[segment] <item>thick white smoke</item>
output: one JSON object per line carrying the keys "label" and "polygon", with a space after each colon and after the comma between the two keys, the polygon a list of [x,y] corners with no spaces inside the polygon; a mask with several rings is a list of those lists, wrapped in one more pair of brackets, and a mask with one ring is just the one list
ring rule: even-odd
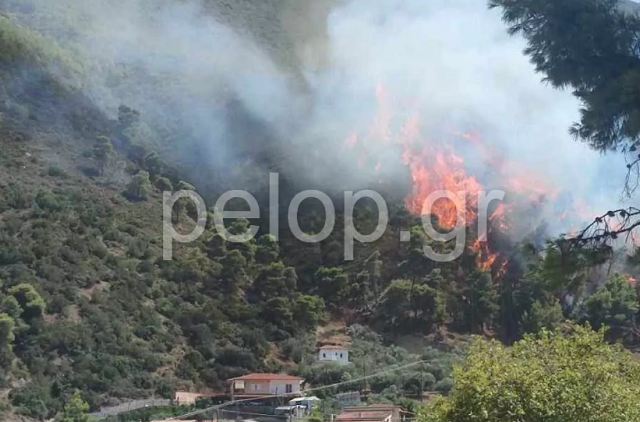
{"label": "thick white smoke", "polygon": [[[345,132],[349,128],[365,132],[375,110],[375,88],[378,81],[384,85],[390,108],[398,115],[414,112],[419,118],[425,139],[438,143],[443,130],[477,131],[483,143],[506,157],[507,173],[524,170],[538,174],[559,190],[568,192],[597,211],[604,211],[618,202],[626,168],[622,156],[601,156],[567,134],[571,124],[579,119],[579,103],[570,93],[555,90],[541,82],[542,75],[535,73],[533,67],[522,53],[525,46],[524,40],[508,35],[497,10],[489,11],[484,2],[468,0],[387,0],[383,1],[351,0],[333,10],[328,19],[329,64],[310,78],[315,93],[317,114],[311,125],[315,134],[328,127],[341,127]],[[476,151],[469,145],[469,155]]]}
{"label": "thick white smoke", "polygon": [[[272,49],[265,49],[254,28],[228,25],[215,15],[225,8],[207,8],[196,3],[162,0],[84,0],[32,0],[40,16],[48,16],[48,21],[24,20],[73,49],[86,67],[85,91],[106,111],[113,114],[121,102],[139,109],[149,122],[170,132],[174,126],[186,127],[189,131],[180,139],[162,139],[181,155],[187,147],[194,149],[201,165],[222,169],[217,175],[231,172],[231,158],[268,149],[279,151],[281,169],[294,179],[316,182],[335,190],[364,186],[378,177],[393,177],[404,170],[401,160],[381,147],[382,175],[360,169],[355,154],[344,148],[348,135],[368,132],[377,113],[376,86],[382,83],[397,129],[411,113],[418,117],[424,138],[435,144],[449,131],[477,131],[482,141],[505,156],[507,167],[541,174],[560,190],[566,190],[595,209],[603,211],[616,204],[626,171],[622,157],[600,155],[570,137],[567,130],[578,118],[579,103],[567,92],[559,92],[544,84],[523,53],[524,41],[508,35],[497,11],[489,11],[483,1],[472,0],[346,0],[329,9],[330,0],[323,0],[314,19],[326,23],[324,37],[297,38],[296,33],[286,33],[288,43],[270,40]],[[243,119],[228,109],[231,98],[241,105]],[[304,74],[303,91],[291,80]],[[283,64],[281,58],[298,54],[295,60]],[[469,145],[470,164],[479,166],[473,159],[474,149]],[[291,49],[295,50],[273,55],[273,49]],[[478,173],[491,173],[491,169],[473,168]],[[264,169],[258,178],[268,178]]]}
{"label": "thick white smoke", "polygon": [[81,80],[85,93],[107,114],[115,118],[121,103],[137,109],[156,134],[156,146],[167,161],[177,161],[191,170],[194,178],[215,183],[221,180],[211,180],[212,170],[216,177],[230,179],[234,160],[241,159],[236,152],[245,152],[253,147],[264,148],[266,142],[283,134],[270,132],[286,128],[291,115],[287,108],[296,104],[296,100],[288,93],[287,78],[263,49],[250,39],[245,28],[233,28],[221,22],[204,4],[169,0],[90,0],[79,2],[75,0],[29,0],[17,7],[19,19],[45,35],[54,39],[71,53],[85,68]]}

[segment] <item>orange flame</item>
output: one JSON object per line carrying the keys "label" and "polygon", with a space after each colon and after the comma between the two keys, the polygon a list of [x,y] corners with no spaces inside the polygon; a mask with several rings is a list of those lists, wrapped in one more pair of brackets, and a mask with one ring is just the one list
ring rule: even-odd
{"label": "orange flame", "polygon": [[[464,158],[454,152],[451,145],[440,142],[429,142],[421,134],[419,117],[414,114],[406,118],[398,131],[394,133],[394,114],[389,105],[389,95],[381,83],[376,86],[375,92],[377,103],[376,113],[369,131],[361,140],[356,132],[348,137],[346,143],[351,148],[359,147],[367,153],[374,146],[386,145],[392,143],[402,148],[402,160],[409,168],[413,182],[413,191],[405,200],[407,210],[416,215],[431,214],[437,218],[439,226],[445,230],[453,230],[460,222],[470,226],[478,217],[478,195],[484,188],[478,179],[469,173]],[[464,139],[471,143],[476,150],[476,154],[495,175],[500,177],[506,188],[519,193],[533,204],[541,203],[545,199],[552,199],[558,196],[559,192],[548,184],[543,176],[506,162],[502,155],[483,143],[478,133],[464,133],[449,131],[459,139]],[[499,254],[491,250],[486,238],[480,238],[471,244],[468,249],[476,255],[476,265],[484,271],[494,270],[497,278],[503,277],[506,271],[508,259],[500,259]],[[510,229],[509,216],[514,209],[510,206],[500,202],[490,216],[491,227],[507,233]],[[426,202],[436,191],[445,191],[450,193],[447,198],[441,198],[430,204]],[[381,162],[375,159],[374,171],[379,174]],[[363,157],[359,157],[358,162],[359,166],[364,166],[365,161]],[[424,207],[431,204],[430,210]]]}
{"label": "orange flame", "polygon": [[476,254],[476,266],[483,271],[488,271],[492,268],[498,257],[498,254],[491,251],[484,237],[480,237],[474,241],[474,242],[469,248],[472,253]]}
{"label": "orange flame", "polygon": [[[443,228],[449,230],[455,228],[459,216],[463,218],[467,224],[475,220],[477,216],[477,195],[482,187],[476,179],[467,175],[462,166],[463,161],[453,153],[422,151],[412,155],[405,162],[410,168],[414,184],[413,194],[405,201],[410,212],[420,215],[429,213],[438,217],[438,224]],[[427,206],[426,201],[432,193],[438,191],[447,191],[456,194],[447,199],[441,198],[432,203],[431,210],[424,208]],[[463,196],[457,194],[463,192]]]}
{"label": "orange flame", "polygon": [[490,215],[489,219],[492,223],[496,223],[500,230],[505,232],[509,230],[509,225],[506,219],[506,214],[510,207],[504,204],[505,203],[500,203],[496,208],[494,212]]}
{"label": "orange flame", "polygon": [[496,279],[502,279],[505,275],[507,271],[507,266],[509,262],[508,258],[507,260],[506,258],[500,265],[496,274]]}

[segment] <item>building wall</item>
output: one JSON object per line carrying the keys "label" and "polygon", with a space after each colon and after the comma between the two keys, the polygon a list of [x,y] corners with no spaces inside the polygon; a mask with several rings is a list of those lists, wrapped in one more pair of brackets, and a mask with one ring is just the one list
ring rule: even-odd
{"label": "building wall", "polygon": [[344,349],[320,349],[318,355],[318,361],[330,361],[349,362],[348,350]]}
{"label": "building wall", "polygon": [[372,404],[365,406],[353,406],[345,407],[338,417],[338,422],[342,419],[348,419],[358,416],[356,417],[371,419],[381,419],[388,417],[391,422],[399,422],[401,419],[400,408],[394,405],[380,404]]}
{"label": "building wall", "polygon": [[[290,394],[299,393],[301,385],[300,386],[300,381],[293,380],[291,381],[275,381],[271,380],[269,384],[269,390],[270,394]],[[287,393],[287,385],[291,385],[291,393]]]}
{"label": "building wall", "polygon": [[244,394],[270,394],[269,381],[263,380],[251,380],[249,381],[244,381]]}
{"label": "building wall", "polygon": [[334,398],[340,405],[344,407],[346,406],[350,406],[361,403],[361,395],[359,391],[351,391],[353,392],[348,392],[337,394]]}
{"label": "building wall", "polygon": [[174,396],[174,400],[182,405],[183,404],[194,404],[198,398],[202,396],[202,395],[198,393],[184,392],[176,392]]}

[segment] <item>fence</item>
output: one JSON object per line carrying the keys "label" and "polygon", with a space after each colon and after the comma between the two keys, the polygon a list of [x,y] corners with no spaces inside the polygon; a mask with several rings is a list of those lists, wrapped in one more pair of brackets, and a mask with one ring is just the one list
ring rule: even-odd
{"label": "fence", "polygon": [[171,405],[171,400],[167,399],[145,399],[141,400],[136,400],[114,406],[101,408],[99,412],[92,413],[92,417],[99,418],[110,416],[114,416],[123,413],[140,409],[147,407],[167,406]]}

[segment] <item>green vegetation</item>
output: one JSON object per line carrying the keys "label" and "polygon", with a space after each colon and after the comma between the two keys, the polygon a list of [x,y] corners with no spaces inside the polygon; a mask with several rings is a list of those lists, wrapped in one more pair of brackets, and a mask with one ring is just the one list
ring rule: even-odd
{"label": "green vegetation", "polygon": [[152,186],[149,176],[150,178],[149,172],[142,170],[135,175],[133,177],[131,181],[127,187],[126,195],[133,200],[147,200],[152,190]]}
{"label": "green vegetation", "polygon": [[[285,371],[301,375],[313,386],[333,385],[401,366],[406,368],[341,387],[321,390],[320,397],[356,389],[370,389],[373,398],[413,406],[406,398],[421,399],[425,390],[451,395],[422,416],[425,421],[562,420],[606,420],[624,415],[625,420],[638,420],[630,395],[637,395],[637,370],[624,353],[601,342],[601,337],[637,346],[638,290],[618,273],[595,277],[588,269],[603,265],[602,251],[552,242],[541,252],[522,244],[503,246],[512,256],[502,272],[477,265],[478,253],[469,248],[459,261],[437,264],[423,255],[423,246],[446,251],[453,243],[430,240],[401,202],[391,204],[389,232],[374,244],[356,244],[354,261],[342,260],[342,214],[331,237],[318,244],[305,244],[286,234],[277,241],[265,232],[269,218],[226,221],[231,234],[243,234],[251,223],[262,228],[256,238],[244,243],[226,242],[210,223],[202,237],[189,245],[176,244],[174,261],[161,260],[162,191],[200,189],[188,170],[166,159],[162,145],[190,137],[167,116],[167,126],[152,126],[140,112],[123,104],[114,118],[108,118],[70,84],[53,77],[52,68],[76,69],[67,51],[7,17],[0,16],[0,353],[0,388],[10,390],[3,408],[40,420],[60,416],[64,422],[85,422],[87,412],[118,400],[171,395],[176,389],[223,390],[226,379],[252,371]],[[619,146],[622,137],[639,135],[634,84],[636,60],[629,60],[628,39],[636,20],[612,14],[612,2],[600,1],[492,1],[505,9],[505,19],[530,39],[535,63],[558,86],[573,85],[586,107],[576,133],[601,150]],[[317,332],[336,321],[348,327],[344,336],[350,340],[350,365],[315,363]],[[603,45],[594,45],[588,31],[578,34],[570,27],[549,34],[569,6],[586,17],[589,30],[602,32]],[[182,199],[174,206],[173,223],[186,232],[194,223],[194,204]],[[452,375],[452,368],[465,355],[464,340],[469,334],[481,334],[516,345],[511,350],[495,342],[476,341],[466,362]],[[320,231],[322,210],[311,205],[302,210],[298,223],[306,233]],[[376,225],[375,207],[363,201],[356,206],[355,225],[364,231]],[[606,329],[597,335],[577,327],[568,338],[545,331],[557,329],[566,318]],[[405,336],[422,342],[412,350],[396,346]],[[42,78],[26,79],[23,64],[35,66]],[[291,180],[283,180],[282,202],[292,197]],[[210,207],[219,191],[205,188],[202,193]],[[398,242],[398,232],[411,228],[411,242]],[[609,107],[609,97],[630,96],[618,107]],[[569,34],[572,44],[549,42]],[[131,419],[151,416],[147,410],[129,415]],[[25,95],[21,82],[39,95]],[[173,408],[161,410],[167,415],[181,412]],[[252,166],[238,163],[239,174]],[[575,51],[575,57],[564,58],[565,51]],[[592,67],[608,75],[601,79]],[[527,335],[543,330],[541,338]],[[269,166],[275,158],[262,158]]]}
{"label": "green vegetation", "polygon": [[637,53],[637,35],[640,31],[640,19],[634,13],[621,13],[618,0],[573,0],[558,2],[551,0],[490,0],[491,7],[500,7],[511,33],[520,33],[528,39],[528,46],[524,53],[529,55],[537,70],[545,74],[546,80],[556,87],[571,87],[583,104],[581,122],[575,125],[572,132],[595,148],[601,150],[611,150],[629,146],[640,134],[640,103],[638,99],[638,82],[640,75],[640,60]]}
{"label": "green vegetation", "polygon": [[604,332],[594,332],[589,327],[571,326],[568,333],[543,330],[539,335],[526,337],[509,348],[497,342],[479,339],[474,342],[465,361],[454,373],[455,386],[448,398],[439,399],[432,405],[422,410],[418,419],[422,422],[471,422],[516,421],[529,422],[548,421],[553,422],[582,421],[589,422],[640,421],[640,404],[637,399],[640,389],[640,364],[626,351],[619,346],[607,345],[604,341]]}
{"label": "green vegetation", "polygon": [[[405,397],[419,398],[423,392],[436,391],[438,383],[447,383],[454,364],[462,359],[464,352],[464,344],[443,349],[428,347],[423,348],[420,354],[410,353],[402,347],[386,345],[381,336],[367,327],[360,325],[353,325],[348,328],[347,332],[352,340],[349,350],[350,364],[345,364],[330,362],[315,362],[315,358],[311,354],[297,365],[297,373],[314,386],[331,385],[345,381],[358,380],[351,383],[318,391],[317,396],[330,400],[336,393],[360,390],[369,390],[377,401],[399,402]],[[381,374],[364,380],[361,378],[374,374]]]}
{"label": "green vegetation", "polygon": [[[135,422],[155,420],[160,420],[182,415],[188,412],[206,408],[203,404],[196,403],[195,405],[181,406],[176,405],[166,406],[161,406],[150,408],[144,408],[120,414],[116,416],[109,416],[99,420],[103,422]],[[198,417],[201,418],[202,414]]]}
{"label": "green vegetation", "polygon": [[62,417],[61,422],[90,422],[90,417],[88,413],[89,409],[89,405],[83,400],[79,391],[76,391],[65,405],[62,412]]}
{"label": "green vegetation", "polygon": [[44,69],[55,65],[55,71],[64,71],[68,76],[81,72],[80,65],[70,57],[68,53],[57,45],[54,41],[35,32],[17,23],[6,16],[0,14],[0,51],[3,53],[0,56],[0,62],[7,66],[12,66],[24,64],[38,66]]}

